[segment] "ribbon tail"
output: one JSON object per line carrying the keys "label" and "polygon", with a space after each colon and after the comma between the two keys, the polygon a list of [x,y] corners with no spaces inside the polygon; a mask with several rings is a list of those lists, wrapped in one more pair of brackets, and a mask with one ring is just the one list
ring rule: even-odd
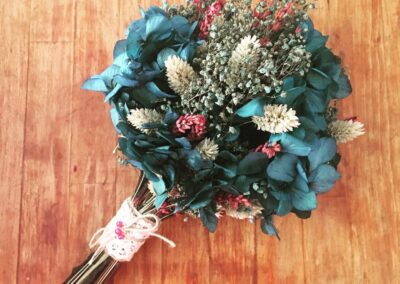
{"label": "ribbon tail", "polygon": [[158,238],[170,245],[173,248],[177,247],[176,246],[176,244],[172,241],[165,237],[159,234],[155,233],[150,233],[150,235]]}

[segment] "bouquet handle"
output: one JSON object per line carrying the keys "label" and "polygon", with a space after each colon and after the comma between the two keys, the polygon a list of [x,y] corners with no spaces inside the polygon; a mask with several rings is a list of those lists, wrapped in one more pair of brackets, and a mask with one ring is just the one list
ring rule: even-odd
{"label": "bouquet handle", "polygon": [[105,227],[98,230],[93,236],[89,244],[92,252],[81,264],[74,268],[69,276],[64,282],[66,284],[78,284],[104,283],[118,268],[120,263],[130,261],[134,255],[145,242],[151,236],[157,237],[166,242],[171,246],[175,247],[174,243],[166,238],[156,233],[162,220],[158,216],[158,210],[154,205],[155,195],[149,190],[147,181],[142,173],[140,181],[132,196],[125,200],[116,214]]}
{"label": "bouquet handle", "polygon": [[103,283],[112,276],[114,272],[118,269],[120,263],[112,258],[107,253],[103,252],[94,262],[90,264],[91,260],[92,262],[93,252],[79,265],[73,268],[72,272],[68,277],[63,283],[66,284],[76,284]]}

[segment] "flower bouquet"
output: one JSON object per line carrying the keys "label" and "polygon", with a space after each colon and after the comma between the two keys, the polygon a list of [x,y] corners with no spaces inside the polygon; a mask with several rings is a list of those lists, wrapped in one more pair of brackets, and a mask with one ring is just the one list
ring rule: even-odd
{"label": "flower bouquet", "polygon": [[156,233],[161,221],[178,213],[201,219],[202,223],[212,232],[216,231],[218,219],[225,215],[239,219],[260,220],[261,231],[279,237],[272,217],[294,213],[300,218],[308,218],[317,206],[317,195],[329,191],[340,177],[337,168],[340,158],[336,148],[337,143],[350,141],[364,132],[363,125],[354,119],[338,120],[336,102],[350,95],[351,85],[339,58],[326,46],[327,38],[315,29],[307,11],[314,5],[304,0],[264,0],[252,6],[251,1],[237,0],[190,0],[184,5],[141,10],[142,19],[134,21],[128,28],[126,38],[115,43],[113,64],[100,74],[92,77],[83,84],[83,89],[102,92],[111,106],[111,117],[118,135],[118,145],[115,150],[120,163],[140,169],[143,177],[136,189],[106,226],[95,233],[90,243],[93,253],[67,278],[66,283],[102,283],[116,268],[119,262],[129,261],[149,236],[156,236],[173,246],[173,242]]}

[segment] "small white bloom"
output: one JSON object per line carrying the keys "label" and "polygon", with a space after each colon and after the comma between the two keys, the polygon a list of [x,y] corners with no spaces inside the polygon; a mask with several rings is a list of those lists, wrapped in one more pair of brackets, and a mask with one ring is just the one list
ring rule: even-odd
{"label": "small white bloom", "polygon": [[269,132],[274,134],[276,133],[280,133],[292,131],[293,129],[298,127],[300,124],[296,115],[296,111],[291,108],[287,109],[287,105],[273,105],[269,104],[269,105],[264,106],[264,116],[253,116],[252,121],[256,124],[258,129],[264,131]]}
{"label": "small white bloom", "polygon": [[147,129],[143,128],[143,125],[149,123],[160,123],[163,119],[161,114],[159,114],[156,110],[148,109],[132,109],[127,117],[127,120],[136,128],[144,133],[148,134],[151,133],[151,129]]}
{"label": "small white bloom", "polygon": [[166,73],[170,87],[177,93],[182,96],[189,87],[191,82],[196,78],[196,74],[193,68],[186,62],[180,58],[176,56],[170,56],[165,62],[166,69],[167,69]]}
{"label": "small white bloom", "polygon": [[341,120],[337,120],[332,122],[328,125],[328,133],[333,137],[336,139],[337,143],[345,143],[353,140],[359,136],[363,135],[365,132],[364,126],[361,122],[348,120],[343,121]]}
{"label": "small white bloom", "polygon": [[200,153],[203,158],[209,160],[215,160],[219,152],[219,148],[217,144],[212,140],[208,138],[206,138],[200,142],[197,146],[196,148]]}

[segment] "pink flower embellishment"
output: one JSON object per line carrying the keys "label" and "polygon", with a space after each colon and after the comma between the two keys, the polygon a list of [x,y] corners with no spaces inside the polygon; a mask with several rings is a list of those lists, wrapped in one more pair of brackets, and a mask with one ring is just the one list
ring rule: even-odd
{"label": "pink flower embellishment", "polygon": [[206,131],[206,120],[204,116],[202,115],[195,115],[185,114],[187,115],[180,116],[176,122],[173,131],[176,134],[186,134],[189,140],[192,141],[199,140],[203,138]]}
{"label": "pink flower embellishment", "polygon": [[117,235],[117,238],[121,240],[125,238],[125,233],[123,227],[124,229],[124,223],[121,221],[117,221],[116,224],[115,234]]}
{"label": "pink flower embellishment", "polygon": [[257,147],[255,151],[257,152],[261,152],[267,155],[270,159],[274,157],[277,154],[275,153],[281,152],[281,145],[275,142],[274,142],[271,144],[268,143],[270,142],[267,142],[263,145],[261,145]]}

